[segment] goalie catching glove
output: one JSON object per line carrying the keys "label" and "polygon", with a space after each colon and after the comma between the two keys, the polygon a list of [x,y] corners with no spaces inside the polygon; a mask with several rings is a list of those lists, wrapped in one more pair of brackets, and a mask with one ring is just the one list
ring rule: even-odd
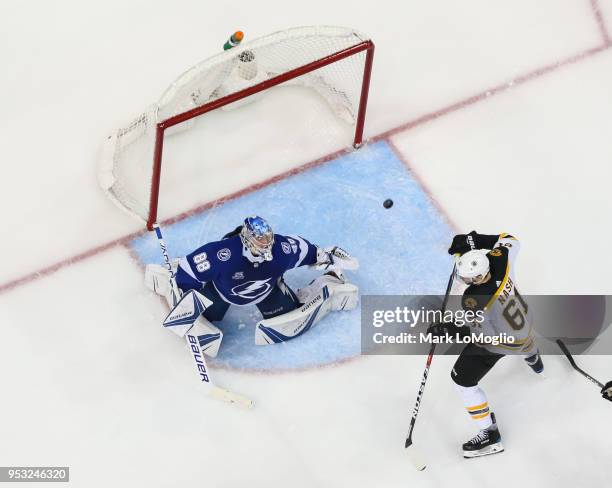
{"label": "goalie catching glove", "polygon": [[334,247],[317,248],[317,262],[313,265],[315,269],[328,271],[336,269],[345,270],[355,270],[359,268],[359,263],[357,259],[349,254],[348,252],[337,246],[332,246]]}

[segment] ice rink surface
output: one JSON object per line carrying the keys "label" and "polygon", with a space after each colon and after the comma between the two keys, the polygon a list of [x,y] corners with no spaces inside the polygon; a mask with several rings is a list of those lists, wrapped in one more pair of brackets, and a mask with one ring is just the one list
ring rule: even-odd
{"label": "ice rink surface", "polygon": [[[386,142],[380,141],[313,169],[298,174],[171,225],[163,231],[171,255],[180,256],[187,254],[206,242],[217,240],[243,221],[245,208],[276,223],[274,231],[286,235],[297,234],[323,246],[335,245],[327,240],[334,235],[342,236],[342,246],[357,256],[366,256],[375,248],[376,258],[362,261],[359,272],[350,277],[363,294],[439,294],[445,287],[452,261],[440,244],[452,238],[452,230],[432,204],[428,196]],[[254,327],[260,316],[257,307],[232,308],[221,324],[224,333],[223,352],[215,362],[236,368],[273,370],[281,369],[299,369],[332,363],[357,356],[360,350],[360,309],[334,315],[330,327],[317,327],[300,339],[273,347],[260,347],[254,345]],[[147,233],[130,244],[142,263],[162,262],[157,239]],[[321,273],[301,268],[286,274],[287,282],[293,289],[301,288]],[[394,206],[388,210],[381,205],[381,190],[394,197]],[[405,247],[406,240],[419,241]],[[309,204],[316,199],[317,205]]]}
{"label": "ice rink surface", "polygon": [[[265,213],[281,233],[299,233],[323,245],[341,244],[358,255],[363,266],[354,279],[367,294],[443,290],[448,259],[444,251],[453,231],[512,232],[523,241],[517,276],[524,293],[610,293],[610,171],[612,56],[609,28],[612,22],[611,0],[555,0],[503,2],[377,2],[375,6],[342,1],[295,4],[273,1],[246,5],[188,1],[111,1],[95,3],[58,0],[0,4],[0,54],[7,68],[0,82],[4,100],[0,144],[4,149],[0,206],[3,210],[0,365],[0,465],[70,465],[73,486],[363,487],[517,485],[584,487],[605,486],[612,443],[611,408],[588,382],[571,371],[563,358],[546,356],[547,379],[535,377],[518,358],[504,358],[482,382],[499,421],[506,453],[465,462],[459,447],[475,431],[448,377],[454,357],[435,358],[414,438],[430,462],[427,471],[416,473],[407,461],[402,444],[425,360],[421,357],[355,357],[357,316],[333,316],[275,355],[273,347],[254,350],[248,316],[235,315],[234,329],[213,369],[219,382],[252,397],[258,404],[248,412],[206,399],[198,389],[183,344],[158,325],[167,310],[142,284],[142,263],[160,259],[151,236],[136,234],[142,225],[117,210],[96,186],[96,164],[103,137],[155,100],[181,71],[216,52],[232,30],[241,29],[251,38],[291,26],[325,24],[350,25],[372,36],[376,49],[365,135],[372,141],[362,149],[177,222],[167,229],[170,249],[177,254],[233,228],[244,214]],[[311,147],[300,147],[301,140],[283,148],[286,159],[265,168],[260,152],[240,147],[242,158],[230,167],[214,166],[220,153],[236,150],[239,132],[227,147],[211,148],[214,189],[202,182],[202,204],[293,167]],[[607,356],[583,356],[579,362],[601,381],[612,377],[612,359]],[[242,121],[235,112],[237,127],[249,127],[244,146],[269,135],[265,122]],[[387,212],[381,202],[390,196],[397,204]],[[290,276],[296,283],[311,276],[301,271]],[[287,125],[281,103],[276,121]]]}

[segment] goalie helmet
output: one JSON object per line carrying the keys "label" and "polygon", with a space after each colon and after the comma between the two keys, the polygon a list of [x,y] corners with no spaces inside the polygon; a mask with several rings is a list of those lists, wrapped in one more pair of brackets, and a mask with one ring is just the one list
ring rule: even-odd
{"label": "goalie helmet", "polygon": [[258,216],[254,216],[245,218],[240,235],[243,245],[255,256],[262,256],[265,261],[272,261],[272,248],[274,241],[274,234],[272,229],[265,219]]}
{"label": "goalie helmet", "polygon": [[480,284],[485,281],[489,272],[489,259],[483,251],[479,250],[471,250],[460,257],[456,264],[456,274],[458,278],[466,284]]}

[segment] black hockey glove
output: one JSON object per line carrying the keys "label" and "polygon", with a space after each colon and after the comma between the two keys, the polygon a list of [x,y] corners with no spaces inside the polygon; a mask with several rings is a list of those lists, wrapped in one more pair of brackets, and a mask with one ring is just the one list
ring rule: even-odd
{"label": "black hockey glove", "polygon": [[453,255],[457,254],[462,255],[471,250],[475,248],[475,244],[472,236],[477,232],[473,231],[469,234],[459,234],[454,236],[452,243],[448,250],[448,254]]}
{"label": "black hockey glove", "polygon": [[455,236],[449,249],[448,253],[452,255],[458,254],[462,255],[471,250],[476,249],[492,249],[499,238],[499,235],[490,235],[480,234],[475,231],[472,231],[468,234],[460,234]]}
{"label": "black hockey glove", "polygon": [[434,323],[429,326],[427,330],[427,334],[431,333],[433,337],[443,337],[448,333],[450,333],[449,329],[449,326],[453,324],[441,323]]}
{"label": "black hockey glove", "polygon": [[458,326],[452,322],[447,322],[443,323],[435,323],[430,325],[427,330],[427,333],[431,333],[433,337],[443,337],[447,334],[452,335],[458,334],[463,337],[470,333],[470,328],[466,325],[462,326]]}
{"label": "black hockey glove", "polygon": [[612,381],[610,381],[602,388],[601,392],[603,398],[609,401],[612,401]]}

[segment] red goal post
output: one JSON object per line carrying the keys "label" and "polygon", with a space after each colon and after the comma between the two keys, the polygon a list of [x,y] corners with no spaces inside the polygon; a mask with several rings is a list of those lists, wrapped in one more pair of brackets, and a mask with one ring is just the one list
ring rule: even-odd
{"label": "red goal post", "polygon": [[[246,43],[201,62],[179,77],[153,106],[127,126],[117,131],[108,138],[99,174],[100,184],[112,201],[145,223],[150,231],[157,221],[160,195],[164,141],[174,131],[182,131],[181,123],[187,130],[191,121],[214,110],[237,106],[247,99],[281,84],[293,83],[311,88],[326,100],[337,116],[354,127],[352,145],[358,149],[362,141],[375,44],[366,36],[352,29],[325,26],[321,27],[300,27],[278,32]],[[140,176],[132,177],[133,166],[146,165],[148,159],[150,182],[147,206],[141,186],[147,186]],[[135,146],[140,146],[139,156],[127,155]],[[292,62],[294,58],[309,61],[304,63]]]}

